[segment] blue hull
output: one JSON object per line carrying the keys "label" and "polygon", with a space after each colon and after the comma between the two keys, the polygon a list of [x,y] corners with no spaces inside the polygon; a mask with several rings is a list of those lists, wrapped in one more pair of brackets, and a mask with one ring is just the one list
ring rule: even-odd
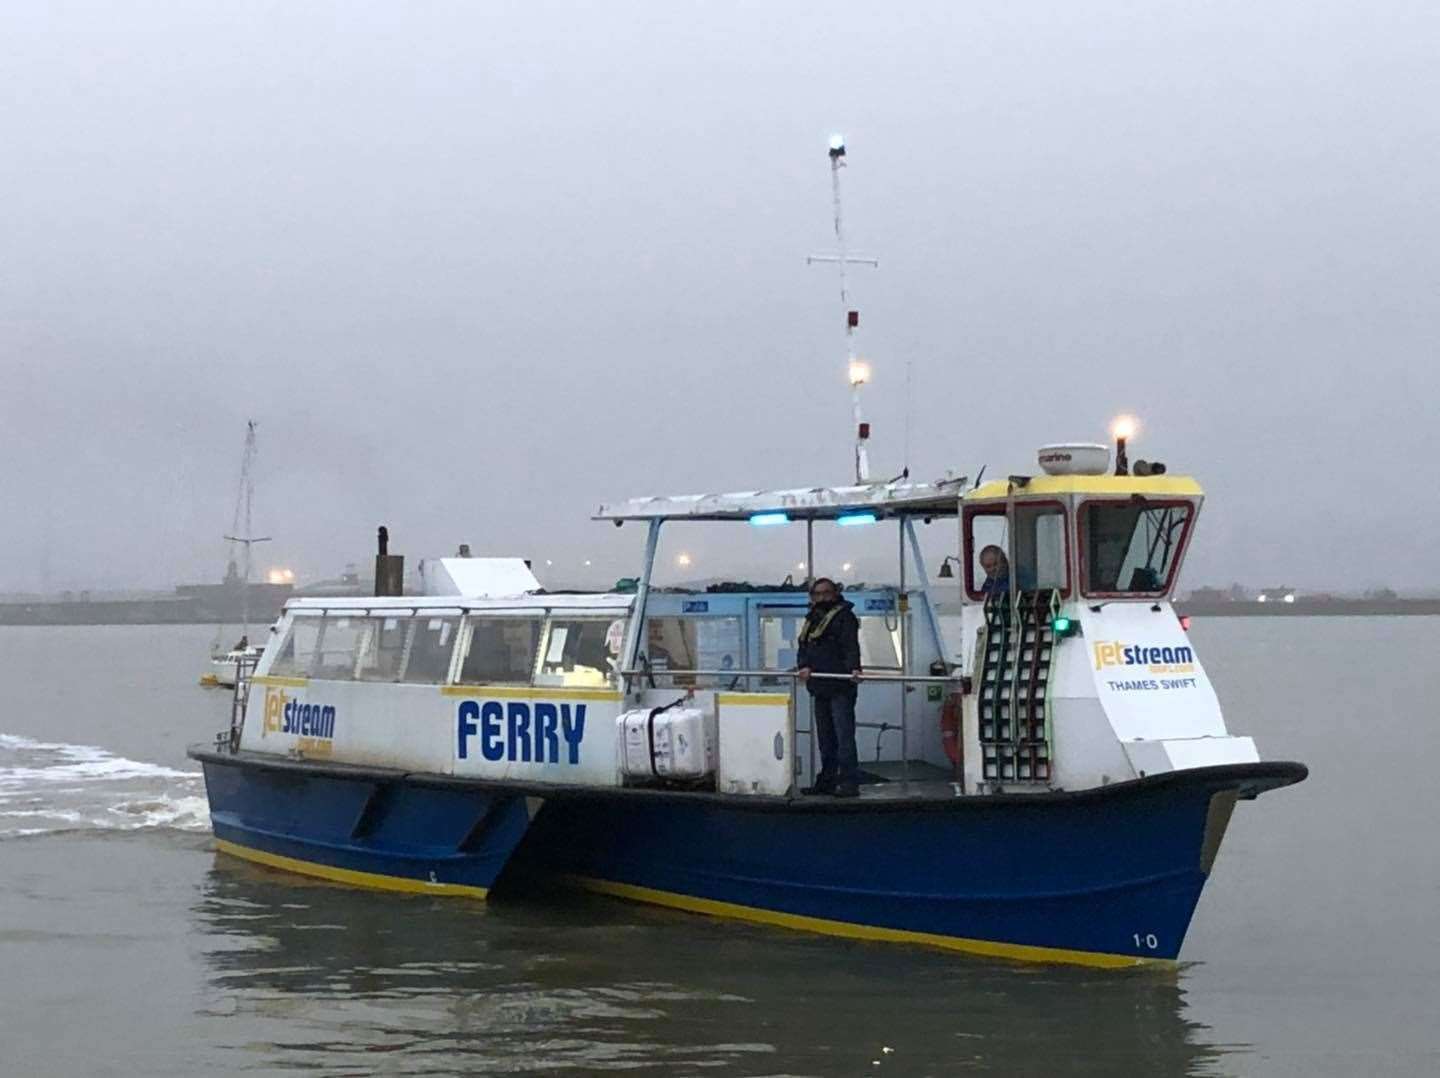
{"label": "blue hull", "polygon": [[[702,793],[487,785],[387,770],[195,752],[204,767],[215,834],[221,850],[268,865],[349,883],[426,893],[484,895],[509,862],[522,872],[648,903],[851,937],[917,943],[1010,958],[1116,966],[1176,958],[1236,800],[1304,778],[1302,764],[1249,764],[1178,772],[1085,792],[932,799],[749,799]],[[547,797],[532,822],[526,809],[527,794]]]}
{"label": "blue hull", "polygon": [[353,773],[250,765],[202,755],[214,833],[222,850],[263,864],[342,882],[395,890],[484,897],[525,833],[528,819],[524,795],[450,786],[427,786],[410,779],[354,769]]}
{"label": "blue hull", "polygon": [[998,956],[1102,965],[1126,965],[1177,957],[1235,800],[1236,782],[1199,780],[1131,783],[1086,795],[1031,795],[986,802],[807,802],[780,812],[715,800],[668,802],[662,810],[626,799],[549,800],[534,821],[515,859],[524,871],[560,876],[589,889],[685,909],[861,938],[915,942]]}

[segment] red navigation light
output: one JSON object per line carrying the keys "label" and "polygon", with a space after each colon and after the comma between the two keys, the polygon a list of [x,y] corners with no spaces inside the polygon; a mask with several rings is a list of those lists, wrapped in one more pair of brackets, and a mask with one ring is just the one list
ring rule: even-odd
{"label": "red navigation light", "polygon": [[850,310],[848,313],[848,326],[851,328],[857,328],[859,324],[859,314],[858,310]]}
{"label": "red navigation light", "polygon": [[869,438],[870,434],[870,426],[869,422],[863,422],[859,423],[858,436],[860,440],[865,440]]}
{"label": "red navigation light", "polygon": [[1191,616],[1187,614],[1185,615],[1179,615],[1178,619],[1182,630],[1189,632],[1191,625]]}

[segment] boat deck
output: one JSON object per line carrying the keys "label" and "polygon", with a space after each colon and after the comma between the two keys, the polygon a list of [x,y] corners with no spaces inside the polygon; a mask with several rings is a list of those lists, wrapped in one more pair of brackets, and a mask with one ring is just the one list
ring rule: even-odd
{"label": "boat deck", "polygon": [[[1176,771],[1085,790],[1065,791],[1043,787],[986,794],[967,793],[947,777],[943,769],[912,761],[908,766],[911,778],[861,784],[859,797],[743,795],[676,786],[583,786],[520,780],[491,780],[311,759],[301,759],[243,751],[233,753],[204,745],[191,745],[186,755],[208,765],[250,767],[379,782],[405,782],[423,786],[472,789],[551,799],[612,799],[619,798],[718,803],[745,810],[824,812],[928,810],[1111,797],[1134,788],[1210,782],[1217,788],[1234,788],[1241,797],[1250,798],[1264,791],[1301,781],[1308,772],[1303,764],[1284,761],[1224,765]],[[870,765],[864,769],[883,778],[893,769],[903,775],[906,765],[898,763]]]}

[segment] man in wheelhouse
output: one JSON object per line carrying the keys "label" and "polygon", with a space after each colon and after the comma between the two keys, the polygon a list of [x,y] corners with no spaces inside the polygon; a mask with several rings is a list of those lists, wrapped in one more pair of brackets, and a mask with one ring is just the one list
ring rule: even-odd
{"label": "man in wheelhouse", "polygon": [[[858,797],[859,766],[855,734],[855,710],[860,672],[859,622],[850,603],[842,599],[835,581],[822,577],[813,581],[810,592],[810,609],[798,635],[798,676],[806,685],[812,697],[814,721],[822,765],[813,786],[805,788],[802,793]],[[817,673],[844,677],[813,677]]]}

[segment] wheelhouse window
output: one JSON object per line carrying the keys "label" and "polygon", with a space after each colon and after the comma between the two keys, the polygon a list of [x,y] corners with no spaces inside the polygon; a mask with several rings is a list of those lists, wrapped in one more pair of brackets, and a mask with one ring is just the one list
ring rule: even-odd
{"label": "wheelhouse window", "polygon": [[964,517],[965,569],[965,587],[967,595],[973,600],[982,600],[992,591],[1009,591],[1008,556],[1008,520],[1003,505],[992,508],[967,510]]}
{"label": "wheelhouse window", "polygon": [[1023,591],[1054,589],[1067,596],[1070,590],[1069,549],[1066,510],[1059,502],[1019,503],[1013,510],[1013,544],[1010,535],[1011,518],[1002,505],[968,510],[965,517],[966,573],[966,593],[973,600],[981,600],[996,592]]}
{"label": "wheelhouse window", "polygon": [[1066,513],[1060,503],[1018,504],[1015,509],[1015,539],[1016,583],[1019,590],[1052,589],[1068,595],[1069,587],[1068,557],[1069,547],[1066,534]]}
{"label": "wheelhouse window", "polygon": [[314,662],[320,634],[321,617],[294,616],[292,620],[285,639],[275,659],[269,669],[269,673],[276,676],[304,677],[308,675]]}
{"label": "wheelhouse window", "polygon": [[466,652],[462,660],[459,681],[466,684],[530,684],[541,630],[539,616],[486,617],[482,615],[470,615],[468,619],[469,630]]}
{"label": "wheelhouse window", "polygon": [[1193,515],[1193,504],[1182,501],[1156,502],[1137,497],[1127,501],[1091,501],[1082,506],[1080,523],[1084,558],[1084,584],[1087,595],[1159,595],[1167,591],[1172,584]]}
{"label": "wheelhouse window", "polygon": [[551,620],[540,667],[538,684],[573,686],[606,686],[617,666],[620,645],[616,643],[617,635],[623,640],[623,634],[610,631],[614,618],[569,618],[561,616]]}
{"label": "wheelhouse window", "polygon": [[440,684],[447,681],[456,640],[459,634],[460,621],[459,617],[426,617],[422,615],[416,622],[408,659],[405,663],[402,680],[408,683]]}
{"label": "wheelhouse window", "polygon": [[392,616],[381,616],[367,618],[367,631],[361,646],[358,668],[359,679],[367,681],[392,682],[398,680],[407,642],[415,622],[410,617]]}

